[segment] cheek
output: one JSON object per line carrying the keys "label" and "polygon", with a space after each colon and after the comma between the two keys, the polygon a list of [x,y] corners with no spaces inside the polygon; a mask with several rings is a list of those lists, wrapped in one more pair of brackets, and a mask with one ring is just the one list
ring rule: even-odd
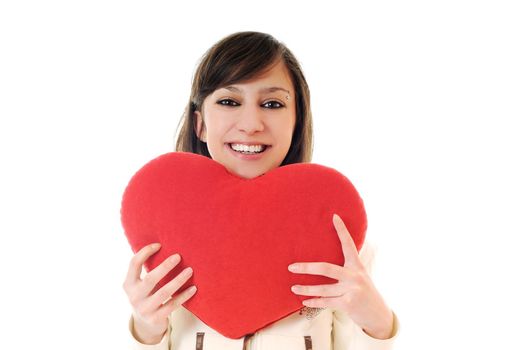
{"label": "cheek", "polygon": [[293,132],[296,125],[296,114],[293,109],[293,113],[289,113],[286,120],[288,121],[288,129],[292,137]]}
{"label": "cheek", "polygon": [[222,114],[215,114],[208,117],[207,119],[207,134],[211,140],[209,141],[218,142],[222,142],[224,136],[229,129],[229,119],[225,116],[220,115]]}
{"label": "cheek", "polygon": [[275,136],[281,149],[284,151],[288,150],[291,144],[293,132],[293,126],[290,124],[285,124],[276,129]]}
{"label": "cheek", "polygon": [[291,141],[294,131],[294,129],[296,125],[296,117],[294,114],[293,116],[289,116],[287,124],[283,126],[284,133]]}
{"label": "cheek", "polygon": [[274,130],[279,130],[283,131],[284,134],[291,133],[291,135],[293,131],[295,126],[296,115],[292,112],[290,111],[286,111],[286,112],[279,114],[281,115],[276,115],[272,116],[272,126]]}

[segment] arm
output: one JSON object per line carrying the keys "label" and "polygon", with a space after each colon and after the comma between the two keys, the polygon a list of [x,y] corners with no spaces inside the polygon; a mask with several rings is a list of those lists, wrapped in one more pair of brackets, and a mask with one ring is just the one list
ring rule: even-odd
{"label": "arm", "polygon": [[[323,262],[309,263],[296,263],[289,266],[290,272],[325,276],[339,281],[333,284],[308,286],[296,285],[292,287],[292,291],[296,294],[315,297],[302,301],[305,306],[317,308],[329,308],[335,311],[337,318],[336,327],[337,335],[341,333],[338,325],[342,323],[348,324],[348,328],[343,328],[345,334],[352,339],[361,339],[350,335],[353,324],[357,325],[362,333],[370,338],[385,339],[391,338],[397,325],[395,316],[383,299],[370,277],[369,269],[371,269],[372,251],[368,257],[368,248],[363,247],[362,257],[360,257],[354,242],[340,217],[335,214],[333,218],[333,223],[341,243],[344,260],[343,266]],[[369,267],[365,268],[363,260]],[[351,349],[347,347],[337,349]],[[348,318],[350,322],[345,322]]]}
{"label": "arm", "polygon": [[169,350],[169,339],[171,330],[171,326],[169,325],[166,331],[163,335],[160,341],[156,343],[145,344],[138,340],[139,338],[134,329],[134,319],[131,315],[129,323],[129,330],[130,334],[129,341],[129,348],[135,350]]}
{"label": "arm", "polygon": [[[392,311],[392,326],[391,332],[386,339],[378,339],[370,335],[353,322],[353,320],[340,310],[335,310],[333,314],[333,334],[334,350],[368,349],[383,350],[392,349],[395,340],[398,333],[399,323],[396,316]],[[368,244],[364,244],[359,256],[362,263],[368,274],[371,276],[375,252],[373,247]]]}
{"label": "arm", "polygon": [[162,287],[155,291],[156,284],[181,262],[181,257],[177,254],[172,255],[142,278],[140,276],[144,262],[160,248],[160,244],[151,244],[142,248],[131,260],[127,276],[123,284],[123,288],[128,296],[133,312],[129,325],[133,347],[137,349],[168,349],[170,332],[169,317],[172,312],[195,294],[196,290],[195,286],[190,287],[183,291],[176,293],[192,275],[192,270],[187,268]]}

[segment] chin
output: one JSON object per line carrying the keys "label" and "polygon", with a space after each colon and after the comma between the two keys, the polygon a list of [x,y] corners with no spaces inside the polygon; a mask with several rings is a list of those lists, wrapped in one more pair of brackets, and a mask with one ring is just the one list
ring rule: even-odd
{"label": "chin", "polygon": [[230,172],[235,175],[241,178],[248,179],[252,179],[262,175],[266,173],[269,170],[263,169],[242,169],[244,170],[238,169],[229,169]]}
{"label": "chin", "polygon": [[250,171],[248,172],[242,172],[240,173],[236,172],[235,174],[239,177],[246,179],[252,179],[262,175],[266,172],[264,171],[254,171],[250,172]]}

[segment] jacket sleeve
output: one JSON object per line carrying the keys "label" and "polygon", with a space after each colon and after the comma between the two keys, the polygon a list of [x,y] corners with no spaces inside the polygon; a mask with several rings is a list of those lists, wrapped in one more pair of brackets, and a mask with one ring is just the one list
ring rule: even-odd
{"label": "jacket sleeve", "polygon": [[[333,313],[333,338],[334,350],[387,350],[393,348],[394,341],[399,331],[399,322],[394,312],[394,322],[392,336],[388,339],[383,340],[374,338],[370,336],[354,323],[352,319],[340,311],[335,310]],[[371,277],[372,268],[374,260],[375,250],[373,246],[365,242],[359,254],[361,260],[368,273]]]}
{"label": "jacket sleeve", "polygon": [[133,317],[130,317],[129,326],[129,337],[130,343],[128,348],[135,350],[169,350],[169,336],[171,332],[171,327],[170,322],[167,330],[160,343],[151,345],[142,344],[134,337],[133,332]]}

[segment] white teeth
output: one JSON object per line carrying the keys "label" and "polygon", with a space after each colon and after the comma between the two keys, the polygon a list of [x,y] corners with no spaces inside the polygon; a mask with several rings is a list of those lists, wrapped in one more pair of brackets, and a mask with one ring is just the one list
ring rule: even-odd
{"label": "white teeth", "polygon": [[252,145],[234,144],[230,144],[231,148],[236,151],[240,152],[253,153],[262,153],[266,146],[262,145]]}

